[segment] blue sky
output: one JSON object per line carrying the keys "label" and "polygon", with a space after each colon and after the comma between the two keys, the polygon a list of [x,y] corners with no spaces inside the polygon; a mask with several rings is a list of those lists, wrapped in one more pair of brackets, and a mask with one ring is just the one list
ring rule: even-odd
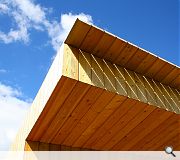
{"label": "blue sky", "polygon": [[[7,128],[1,121],[0,128],[4,131],[0,133],[0,148],[7,148],[14,136],[22,118],[25,112],[30,105],[47,73],[57,49],[63,41],[72,25],[74,21],[77,17],[91,23],[141,47],[177,65],[180,65],[180,51],[178,47],[179,39],[179,1],[175,0],[136,0],[86,1],[79,1],[81,0],[71,1],[67,0],[63,1],[56,0],[52,1],[46,0],[0,0],[0,107],[1,111],[0,115],[2,122],[7,121],[9,128]],[[12,117],[9,121],[7,117],[10,110]],[[14,114],[18,109],[19,115]],[[1,116],[2,114],[7,116]]]}

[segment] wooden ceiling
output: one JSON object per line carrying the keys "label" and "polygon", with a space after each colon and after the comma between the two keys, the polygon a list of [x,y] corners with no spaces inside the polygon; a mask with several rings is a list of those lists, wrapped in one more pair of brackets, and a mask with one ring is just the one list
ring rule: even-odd
{"label": "wooden ceiling", "polygon": [[[127,70],[125,71],[122,67],[114,66],[101,59],[64,44],[63,75],[60,80],[61,81],[55,88],[52,94],[39,117],[28,136],[26,140],[48,144],[54,144],[62,146],[67,146],[74,149],[74,148],[98,150],[164,150],[164,146],[173,145],[174,149],[179,150],[180,144],[179,136],[180,134],[180,129],[179,98],[177,89],[174,90],[173,95],[170,91],[162,89],[166,87],[166,86],[161,87],[157,82],[155,86],[151,80],[147,81],[139,75],[139,80],[134,78],[133,73]],[[149,94],[153,101],[149,101]],[[143,92],[144,98],[141,97]],[[118,87],[120,84],[122,87]],[[138,86],[140,90],[138,92]]]}
{"label": "wooden ceiling", "polygon": [[[124,67],[131,70],[144,75],[157,81],[169,86],[180,89],[180,70],[179,66],[176,66],[151,53],[120,38],[105,31],[100,29],[95,26],[85,23],[77,19],[66,40],[65,41],[66,44],[70,45],[92,54],[100,58],[102,58],[116,64]],[[168,54],[173,54],[172,52]]]}
{"label": "wooden ceiling", "polygon": [[27,139],[31,141],[36,141],[53,144],[57,144],[77,148],[86,148],[96,150],[164,150],[165,145],[166,146],[172,145],[175,150],[180,150],[180,142],[179,138],[180,132],[179,115],[141,102],[124,96],[121,96],[115,93],[93,86],[77,81],[71,80],[75,83],[68,95],[62,95],[72,83],[67,77],[62,90],[56,91],[57,94],[53,98],[53,102],[45,107],[38,120],[32,129]]}

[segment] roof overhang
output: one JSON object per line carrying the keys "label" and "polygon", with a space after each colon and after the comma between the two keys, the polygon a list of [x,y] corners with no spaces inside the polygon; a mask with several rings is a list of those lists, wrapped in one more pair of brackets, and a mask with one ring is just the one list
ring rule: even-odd
{"label": "roof overhang", "polygon": [[[59,51],[39,91],[30,109],[23,126],[19,132],[13,147],[17,149],[22,149],[26,140],[33,142],[42,142],[48,144],[54,144],[68,146],[75,148],[86,148],[96,150],[164,150],[164,146],[173,146],[175,150],[180,150],[180,126],[179,103],[179,83],[178,78],[179,68],[127,42],[86,23],[77,20],[69,34],[64,44]],[[122,93],[124,84],[126,87],[126,93]],[[132,77],[136,74],[139,80]],[[161,69],[167,67],[165,71]],[[142,97],[143,93],[147,96]],[[148,81],[145,76],[149,77]],[[137,75],[136,72],[141,74]],[[164,85],[158,82],[164,83]]]}
{"label": "roof overhang", "polygon": [[75,47],[92,54],[100,58],[110,61],[112,63],[119,65],[148,77],[166,85],[168,85],[175,88],[180,89],[180,70],[179,66],[177,66],[139,47],[118,37],[99,28],[93,25],[85,23],[77,19],[68,36],[64,43]]}

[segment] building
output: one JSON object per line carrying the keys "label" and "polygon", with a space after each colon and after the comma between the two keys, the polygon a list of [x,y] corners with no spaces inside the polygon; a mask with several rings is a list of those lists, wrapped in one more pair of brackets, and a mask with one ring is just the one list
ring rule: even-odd
{"label": "building", "polygon": [[14,143],[11,148],[13,150],[31,150],[35,151],[40,150],[105,150],[164,150],[164,146],[173,146],[175,150],[180,150],[180,78],[180,68],[132,44],[94,26],[85,23],[77,19],[68,36],[64,43],[59,50],[55,59],[33,103],[21,129],[19,131]]}

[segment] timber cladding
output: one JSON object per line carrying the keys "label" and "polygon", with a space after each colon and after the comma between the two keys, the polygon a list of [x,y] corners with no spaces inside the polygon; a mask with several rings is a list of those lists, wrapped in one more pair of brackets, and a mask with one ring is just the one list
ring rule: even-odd
{"label": "timber cladding", "polygon": [[77,20],[64,43],[59,50],[53,63],[29,111],[22,127],[18,133],[15,141],[12,146],[11,150],[56,150],[118,150],[164,150],[164,146],[173,146],[175,150],[180,150],[180,105],[179,74],[180,69],[176,66],[169,63],[135,46],[97,28]]}
{"label": "timber cladding", "polygon": [[100,29],[95,26],[85,23],[77,19],[68,36],[65,41],[65,43],[71,46],[75,47],[84,51],[92,54],[98,57],[106,60],[110,62],[124,67],[128,69],[144,75],[145,76],[175,88],[180,89],[180,70],[179,66],[176,66],[159,57],[135,45],[105,31]]}
{"label": "timber cladding", "polygon": [[67,45],[65,43],[64,50],[64,60],[67,64],[64,65],[63,71],[63,75],[94,86],[105,89],[105,90],[117,93],[121,95],[141,101],[145,103],[166,109],[166,110],[174,112],[180,114],[180,99],[178,89],[173,88],[165,85],[154,80],[120,66],[109,62],[105,60],[92,55],[81,50]]}
{"label": "timber cladding", "polygon": [[47,143],[32,141],[27,141],[25,142],[25,146],[24,150],[27,151],[91,151],[91,149],[81,148],[77,148],[69,146],[67,146],[56,144]]}

